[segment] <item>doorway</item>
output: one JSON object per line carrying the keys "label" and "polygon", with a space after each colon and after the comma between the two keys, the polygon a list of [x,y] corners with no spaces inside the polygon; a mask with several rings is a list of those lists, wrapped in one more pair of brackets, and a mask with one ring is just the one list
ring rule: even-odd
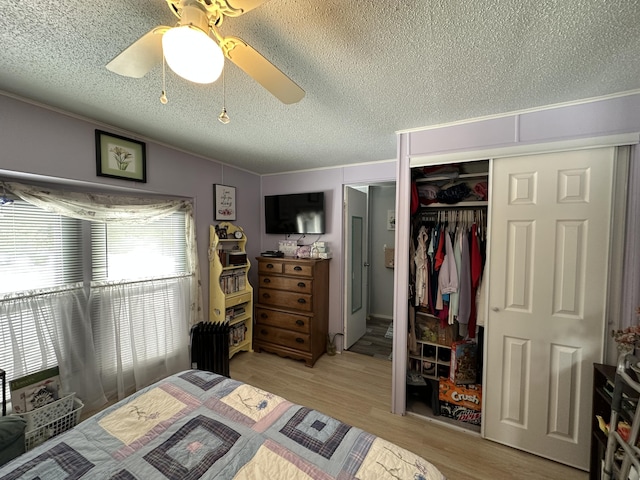
{"label": "doorway", "polygon": [[[344,194],[345,204],[344,216],[345,246],[345,350],[387,360],[392,360],[393,328],[393,304],[395,224],[395,204],[396,186],[395,182],[385,182],[372,184],[346,185]],[[364,222],[366,226],[364,232],[362,255],[356,254],[360,247],[353,244],[360,240],[353,232],[354,225],[360,225],[357,220],[358,212],[353,213],[352,197],[360,197],[364,194],[366,207]],[[354,289],[358,284],[358,266],[362,269],[363,304],[360,321],[354,313]],[[361,265],[353,261],[360,258]],[[365,323],[359,325],[363,318]]]}

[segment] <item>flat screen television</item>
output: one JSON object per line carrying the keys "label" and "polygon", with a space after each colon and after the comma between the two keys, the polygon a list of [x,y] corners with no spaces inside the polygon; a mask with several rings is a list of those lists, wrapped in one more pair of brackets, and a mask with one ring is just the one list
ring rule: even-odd
{"label": "flat screen television", "polygon": [[277,195],[265,196],[265,221],[267,234],[325,234],[325,217],[324,192],[312,192],[308,193]]}

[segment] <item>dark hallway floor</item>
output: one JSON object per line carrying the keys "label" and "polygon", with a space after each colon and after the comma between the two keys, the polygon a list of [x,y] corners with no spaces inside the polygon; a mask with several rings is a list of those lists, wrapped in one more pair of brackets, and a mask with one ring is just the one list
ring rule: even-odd
{"label": "dark hallway floor", "polygon": [[392,322],[388,319],[373,316],[367,319],[366,334],[347,350],[352,352],[371,356],[391,360],[392,346],[393,341],[392,336]]}

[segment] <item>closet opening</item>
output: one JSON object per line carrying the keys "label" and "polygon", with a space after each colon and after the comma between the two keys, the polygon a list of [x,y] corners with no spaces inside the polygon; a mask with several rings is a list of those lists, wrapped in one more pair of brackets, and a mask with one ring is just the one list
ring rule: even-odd
{"label": "closet opening", "polygon": [[409,251],[409,311],[408,356],[406,380],[406,411],[412,414],[480,433],[482,398],[484,346],[484,300],[483,277],[487,248],[487,232],[489,159],[465,163],[416,167],[411,169],[412,189],[410,246]]}

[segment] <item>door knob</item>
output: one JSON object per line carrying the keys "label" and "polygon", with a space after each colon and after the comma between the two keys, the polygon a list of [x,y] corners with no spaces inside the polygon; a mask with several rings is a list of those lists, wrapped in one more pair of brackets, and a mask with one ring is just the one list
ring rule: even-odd
{"label": "door knob", "polygon": [[498,312],[501,310],[497,307],[492,307],[492,311],[497,312]]}
{"label": "door knob", "polygon": [[363,267],[367,267],[371,265],[367,262],[366,261],[363,265],[365,266]]}

